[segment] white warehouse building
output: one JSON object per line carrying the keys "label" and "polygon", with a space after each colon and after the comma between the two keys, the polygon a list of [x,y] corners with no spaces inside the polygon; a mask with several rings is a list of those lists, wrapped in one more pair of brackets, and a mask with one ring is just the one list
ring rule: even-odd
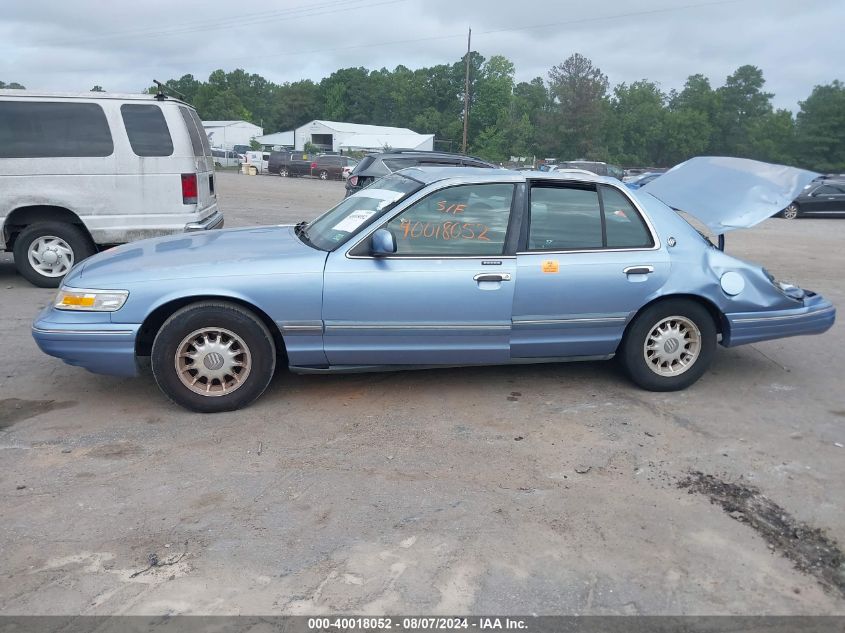
{"label": "white warehouse building", "polygon": [[203,126],[208,137],[212,147],[232,150],[235,145],[244,145],[249,146],[252,139],[263,135],[263,128],[246,121],[238,120],[230,121],[204,121]]}
{"label": "white warehouse building", "polygon": [[418,134],[410,129],[319,120],[314,120],[294,130],[294,146],[296,150],[304,150],[306,143],[310,143],[325,151],[342,152],[354,150],[377,151],[385,148],[400,149],[434,150],[434,134]]}

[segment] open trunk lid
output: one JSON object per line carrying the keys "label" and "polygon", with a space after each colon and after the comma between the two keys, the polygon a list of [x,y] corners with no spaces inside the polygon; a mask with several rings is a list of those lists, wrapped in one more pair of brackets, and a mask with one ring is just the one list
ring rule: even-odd
{"label": "open trunk lid", "polygon": [[658,178],[640,188],[638,192],[648,193],[674,209],[682,211],[698,219],[717,236],[738,228],[750,228],[786,208],[818,174],[813,172],[792,167],[733,157],[696,157],[677,165]]}

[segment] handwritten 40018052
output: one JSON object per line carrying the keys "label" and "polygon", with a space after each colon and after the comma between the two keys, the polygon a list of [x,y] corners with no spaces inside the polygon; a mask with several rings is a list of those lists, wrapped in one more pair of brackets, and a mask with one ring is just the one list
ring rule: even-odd
{"label": "handwritten 40018052", "polygon": [[422,222],[418,221],[413,223],[407,220],[401,220],[402,231],[402,239],[408,240],[425,239],[460,240],[471,240],[490,241],[489,233],[489,226],[481,223],[466,223],[447,221],[440,223]]}

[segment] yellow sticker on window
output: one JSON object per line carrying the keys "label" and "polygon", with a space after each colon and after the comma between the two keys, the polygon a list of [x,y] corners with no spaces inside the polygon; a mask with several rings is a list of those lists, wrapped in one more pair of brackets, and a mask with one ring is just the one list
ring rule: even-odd
{"label": "yellow sticker on window", "polygon": [[542,260],[542,273],[559,273],[559,260]]}

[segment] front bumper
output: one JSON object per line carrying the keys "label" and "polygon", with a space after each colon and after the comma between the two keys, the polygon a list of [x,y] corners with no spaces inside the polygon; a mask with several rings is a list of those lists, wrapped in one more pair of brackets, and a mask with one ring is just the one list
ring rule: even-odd
{"label": "front bumper", "polygon": [[729,326],[726,333],[723,337],[722,344],[727,347],[792,336],[823,333],[832,327],[835,320],[836,310],[832,303],[819,295],[808,292],[802,300],[802,306],[786,310],[758,312],[749,312],[726,314]]}
{"label": "front bumper", "polygon": [[120,376],[136,376],[138,371],[135,349],[135,342],[140,325],[111,323],[110,313],[97,313],[69,312],[57,310],[49,306],[37,317],[32,326],[32,335],[39,348],[47,354],[58,358],[70,365],[82,367],[92,372]]}

